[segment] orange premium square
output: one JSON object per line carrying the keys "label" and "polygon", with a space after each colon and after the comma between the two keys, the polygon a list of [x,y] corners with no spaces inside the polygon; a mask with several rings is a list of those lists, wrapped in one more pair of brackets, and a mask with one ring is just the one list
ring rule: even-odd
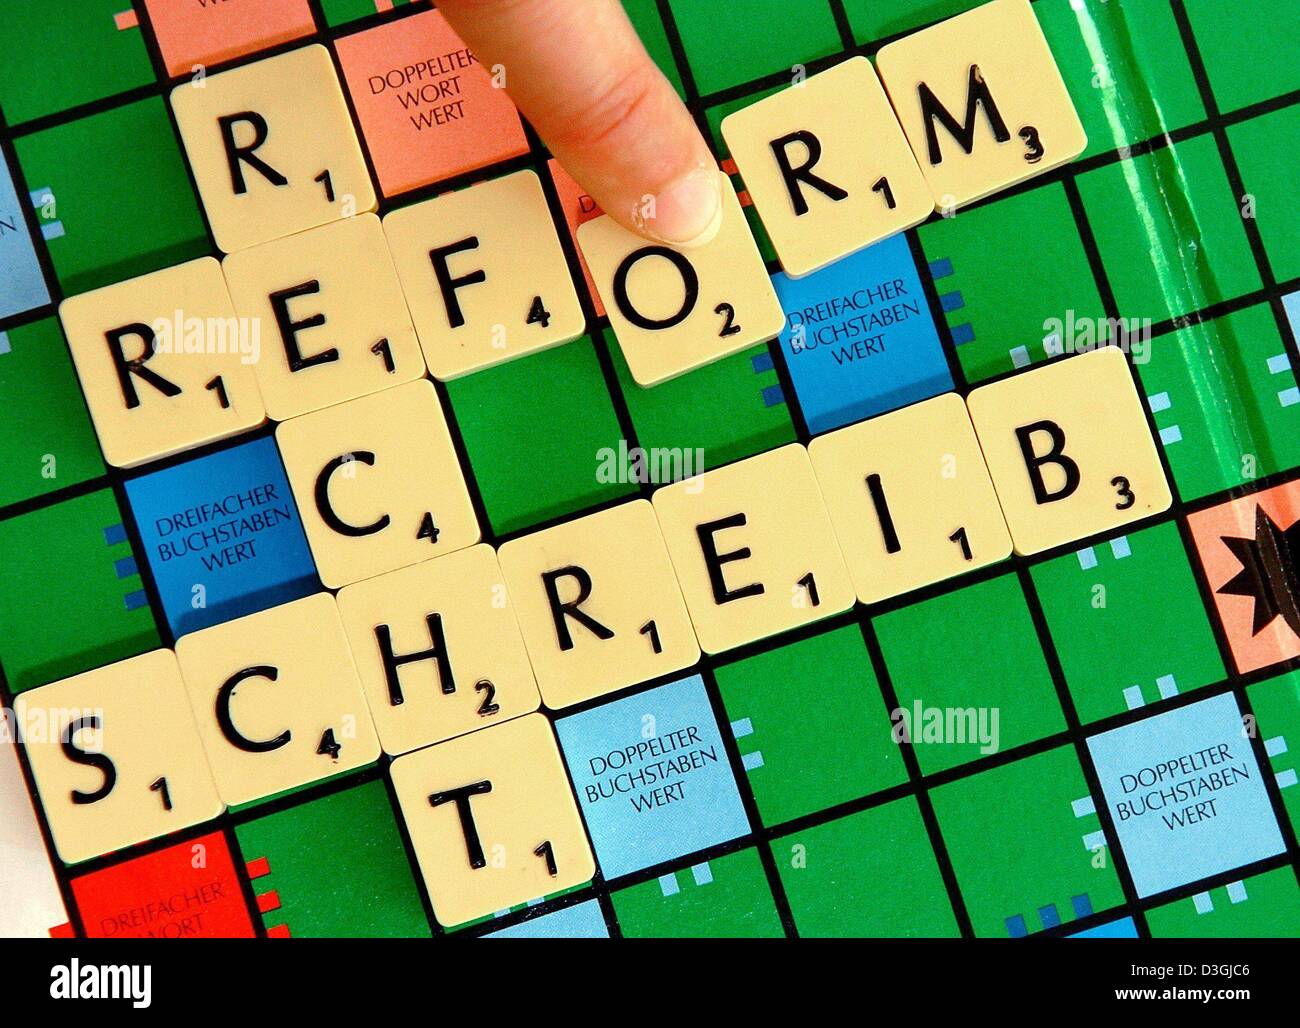
{"label": "orange premium square", "polygon": [[201,0],[144,0],[169,74],[173,76],[189,74],[196,65],[216,64],[312,34],[316,26],[307,0],[226,0],[220,3]]}
{"label": "orange premium square", "polygon": [[603,214],[602,210],[585,190],[555,159],[548,160],[548,168],[558,195],[570,239],[574,244],[584,275],[587,291],[592,301],[597,316],[604,316],[605,310],[581,250],[577,248],[576,235],[578,226]]}
{"label": "orange premium square", "polygon": [[430,11],[383,24],[337,40],[336,51],[384,195],[391,196],[527,152],[528,147],[518,113],[505,91],[493,85],[492,76],[476,59],[438,11]]}
{"label": "orange premium square", "polygon": [[1300,481],[1294,481],[1193,514],[1188,519],[1223,628],[1239,672],[1244,673],[1300,655]]}

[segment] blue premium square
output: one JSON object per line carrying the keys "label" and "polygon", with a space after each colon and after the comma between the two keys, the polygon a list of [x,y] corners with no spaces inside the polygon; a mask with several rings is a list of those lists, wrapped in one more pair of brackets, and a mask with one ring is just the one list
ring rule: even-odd
{"label": "blue premium square", "polygon": [[29,233],[22,206],[9,168],[0,154],[0,270],[0,317],[7,317],[47,304],[49,298],[33,241]]}
{"label": "blue premium square", "polygon": [[953,389],[952,378],[905,235],[899,233],[803,278],[793,279],[780,272],[772,280],[788,321],[779,339],[798,399],[811,433],[825,432]]}
{"label": "blue premium square", "polygon": [[486,934],[484,938],[537,938],[554,939],[609,938],[609,931],[597,900],[589,900],[523,922],[514,926]]}
{"label": "blue premium square", "polygon": [[1092,737],[1088,743],[1115,826],[1139,896],[1145,897],[1281,853],[1285,848],[1234,696],[1224,694]]}
{"label": "blue premium square", "polygon": [[703,681],[696,675],[559,720],[556,728],[600,865],[608,880],[747,834],[750,829]]}
{"label": "blue premium square", "polygon": [[1131,917],[1125,917],[1117,920],[1107,922],[1086,930],[1069,934],[1068,938],[1139,938],[1135,923]]}
{"label": "blue premium square", "polygon": [[301,522],[274,440],[269,436],[128,481],[126,490],[172,633],[177,636],[306,596],[321,589]]}

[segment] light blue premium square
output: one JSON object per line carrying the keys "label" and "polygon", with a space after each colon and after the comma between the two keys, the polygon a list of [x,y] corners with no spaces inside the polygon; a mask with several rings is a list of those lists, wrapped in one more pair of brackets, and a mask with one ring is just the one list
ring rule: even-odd
{"label": "light blue premium square", "polygon": [[1294,335],[1300,338],[1300,290],[1283,296],[1282,301],[1286,315]]}
{"label": "light blue premium square", "polygon": [[299,516],[274,439],[265,437],[128,481],[126,492],[139,527],[142,543],[173,634],[177,636],[313,594],[321,588]]}
{"label": "light blue premium square", "polygon": [[747,834],[750,830],[717,723],[701,678],[697,675],[558,720],[556,729],[604,877],[611,879]]}
{"label": "light blue premium square", "polygon": [[1092,737],[1088,742],[1119,839],[1139,896],[1146,897],[1281,853],[1285,847],[1233,694],[1223,694]]}
{"label": "light blue premium square", "polygon": [[561,909],[501,930],[486,934],[484,938],[574,939],[583,938],[609,938],[609,932],[598,901],[591,900]]}
{"label": "light blue premium square", "polygon": [[801,408],[812,433],[825,432],[953,389],[952,378],[906,237],[899,233],[803,278],[793,279],[780,272],[772,280],[788,320],[779,340]]}
{"label": "light blue premium square", "polygon": [[4,159],[0,155],[0,317],[12,316],[48,304],[49,298],[33,241],[29,233],[20,199],[13,182],[12,174]]}

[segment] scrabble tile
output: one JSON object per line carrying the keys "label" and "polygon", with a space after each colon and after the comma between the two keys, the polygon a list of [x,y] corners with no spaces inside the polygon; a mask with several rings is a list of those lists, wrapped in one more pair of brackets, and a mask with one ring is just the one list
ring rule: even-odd
{"label": "scrabble tile", "polygon": [[5,826],[5,835],[0,847],[0,931],[4,938],[49,938],[52,930],[66,923],[67,915],[53,866],[19,762],[11,713],[5,712],[0,718],[0,816]]}
{"label": "scrabble tile", "polygon": [[438,922],[448,927],[587,882],[594,875],[594,863],[550,723],[536,713],[399,757],[391,766],[392,781]]}
{"label": "scrabble tile", "polygon": [[132,938],[170,939],[193,938],[253,938],[254,932],[235,863],[223,832],[217,831],[74,878],[70,883],[88,938]]}
{"label": "scrabble tile", "polygon": [[148,564],[173,637],[307,596],[321,590],[302,524],[274,439],[263,437],[129,480],[125,488]]}
{"label": "scrabble tile", "polygon": [[242,318],[257,319],[264,328],[261,354],[253,366],[268,415],[280,421],[422,377],[425,365],[378,217],[367,213],[228,255],[222,265],[235,309]]}
{"label": "scrabble tile", "polygon": [[1171,495],[1123,353],[1114,347],[1104,347],[976,389],[966,400],[1017,554],[1032,554],[1159,513],[1170,506]]}
{"label": "scrabble tile", "polygon": [[228,805],[244,804],[374,762],[381,751],[333,596],[319,594],[189,634],[176,641],[176,651],[185,685],[218,791]]}
{"label": "scrabble tile", "polygon": [[527,169],[390,212],[384,219],[384,228],[429,368],[437,379],[450,379],[577,338],[584,330],[584,318],[537,173]]}
{"label": "scrabble tile", "polygon": [[235,826],[235,832],[265,929],[271,938],[427,938],[431,932],[399,828],[397,812],[383,780],[374,780],[258,816]]}
{"label": "scrabble tile", "polygon": [[104,463],[57,317],[50,317],[0,331],[0,406],[7,414],[0,422],[0,459],[7,471],[0,479],[0,507],[95,478],[104,473]]}
{"label": "scrabble tile", "polygon": [[860,601],[869,604],[1002,560],[1011,554],[1011,540],[964,402],[957,393],[947,394],[813,439],[808,451]]}
{"label": "scrabble tile", "polygon": [[907,238],[897,234],[798,280],[780,272],[771,278],[788,320],[778,339],[809,432],[820,433],[953,389],[952,376]]}
{"label": "scrabble tile", "polygon": [[15,712],[41,800],[60,858],[67,863],[75,863],[179,830],[217,816],[223,808],[204,756],[173,652],[156,650],[22,694],[16,701]]}
{"label": "scrabble tile", "polygon": [[439,11],[428,11],[380,24],[337,40],[335,46],[346,85],[384,196],[392,196],[526,153],[529,148],[517,110],[490,68],[483,67]]}
{"label": "scrabble tile", "polygon": [[606,215],[578,227],[578,240],[610,318],[610,322],[635,380],[644,387],[656,384],[777,335],[785,320],[731,184],[725,177],[722,183],[723,209],[721,225],[715,238],[706,245],[683,251],[651,243],[616,224]]}
{"label": "scrabble tile", "polygon": [[206,4],[185,0],[145,0],[145,4],[168,74],[174,76],[191,74],[207,65],[221,63],[314,33],[315,25],[308,0],[279,0],[275,3],[238,3]]}
{"label": "scrabble tile", "polygon": [[489,545],[478,545],[344,587],[336,599],[384,751],[396,755],[536,711],[541,703],[534,676],[495,551]]}
{"label": "scrabble tile", "polygon": [[[1147,897],[1278,854],[1286,849],[1250,742],[1243,730],[1243,719],[1236,697],[1229,693],[1216,696],[1090,737],[1088,745],[1138,896]],[[1187,755],[1170,762],[1169,754]],[[1177,790],[1177,801],[1168,799]]]}
{"label": "scrabble tile", "polygon": [[480,537],[478,524],[439,401],[431,383],[423,379],[290,420],[277,428],[277,439],[322,582],[332,589],[474,544]]}
{"label": "scrabble tile", "polygon": [[0,656],[8,688],[16,693],[159,647],[160,641],[140,572],[143,556],[130,541],[113,491],[105,488],[0,521],[0,618]]}
{"label": "scrabble tile", "polygon": [[11,170],[5,156],[0,153],[0,266],[5,267],[5,275],[0,281],[0,318],[6,318],[46,304],[50,299],[33,240],[26,223],[26,208],[30,203],[30,197],[26,198],[27,202],[20,201]]}
{"label": "scrabble tile", "polygon": [[172,266],[208,254],[211,247],[181,149],[162,97],[151,96],[17,138],[14,146],[53,268],[65,295],[71,295]]}
{"label": "scrabble tile", "polygon": [[206,77],[202,83],[177,85],[169,97],[217,246],[228,253],[376,208],[373,189],[329,53],[322,45],[312,45]]}
{"label": "scrabble tile", "polygon": [[0,37],[10,42],[0,73],[0,106],[7,121],[11,126],[150,83],[155,79],[144,40],[130,3],[119,0],[80,0],[76,3],[41,4],[9,3],[0,12]]}
{"label": "scrabble tile", "polygon": [[795,443],[657,490],[652,500],[702,650],[716,653],[841,612],[854,605],[853,587],[805,448]]}
{"label": "scrabble tile", "polygon": [[693,675],[664,685],[631,694],[559,719],[556,727],[588,829],[606,881],[747,835],[751,828],[726,753],[722,732],[700,675]]}
{"label": "scrabble tile", "polygon": [[652,506],[645,499],[633,501],[504,543],[499,550],[501,566],[545,702],[555,710],[695,664],[700,652]]}
{"label": "scrabble tile", "polygon": [[251,364],[256,355],[257,333],[248,323],[237,320],[217,260],[200,259],[70,298],[61,303],[59,313],[104,454],[114,466],[130,467],[236,434],[263,423],[265,414]]}
{"label": "scrabble tile", "polygon": [[885,45],[877,54],[877,68],[933,195],[936,210],[961,206],[1062,165],[1079,155],[1087,144],[1086,135],[1028,0],[994,0],[987,4]]}
{"label": "scrabble tile", "polygon": [[804,276],[856,250],[926,220],[934,207],[930,192],[869,59],[859,55],[727,116],[720,126],[740,174],[788,275]]}

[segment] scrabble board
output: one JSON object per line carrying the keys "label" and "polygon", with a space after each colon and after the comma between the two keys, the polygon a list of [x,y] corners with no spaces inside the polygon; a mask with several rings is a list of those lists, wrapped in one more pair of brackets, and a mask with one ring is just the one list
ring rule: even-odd
{"label": "scrabble board", "polygon": [[[0,751],[0,935],[77,937],[1158,937],[1295,935],[1300,929],[1300,350],[1300,172],[1300,10],[1289,0],[1032,0],[1032,13],[1088,141],[1074,159],[984,193],[968,184],[843,256],[788,248],[789,224],[759,215],[767,185],[744,177],[749,125],[840,74],[888,87],[896,65],[964,46],[970,0],[623,0],[639,36],[710,142],[735,194],[729,221],[780,316],[749,323],[759,337],[689,367],[665,368],[601,287],[615,235],[431,4],[420,0],[13,0],[0,15],[0,427],[0,696],[9,719]],[[349,295],[330,318],[367,345],[348,372],[303,389],[234,337],[211,366],[174,347],[117,379],[88,340],[151,296],[179,296],[173,335],[188,315],[259,323],[265,349],[290,333],[300,364],[329,361],[311,327],[312,293]],[[442,346],[440,311],[419,297],[434,228],[527,245],[531,295],[463,289],[466,319],[529,319],[478,349]],[[1040,409],[1084,465],[1120,454],[1140,470],[1109,481],[1101,504],[1051,520],[1028,499],[1009,420]],[[200,128],[227,109],[231,134],[293,123],[302,137],[278,155],[313,182],[269,217],[247,217],[221,188],[227,165]],[[751,546],[777,583],[740,614],[699,601],[743,581]],[[104,398],[129,387],[146,408],[176,380],[189,404],[139,430]],[[913,554],[944,503],[970,507],[959,531],[882,573],[876,549]],[[683,558],[708,522],[711,577]],[[351,209],[325,224],[311,212],[321,193]],[[402,539],[364,488],[381,480]],[[74,744],[104,719],[106,754]],[[265,289],[285,268],[315,288]],[[48,729],[65,710],[82,712],[61,741]],[[836,478],[869,451],[874,474]],[[93,816],[117,781],[118,815]]]}

